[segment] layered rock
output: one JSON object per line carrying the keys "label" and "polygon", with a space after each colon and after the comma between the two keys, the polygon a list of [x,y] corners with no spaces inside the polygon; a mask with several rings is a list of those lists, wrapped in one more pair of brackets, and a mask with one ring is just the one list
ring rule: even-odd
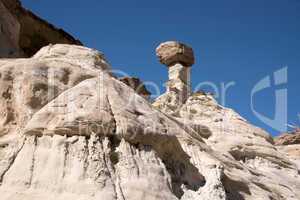
{"label": "layered rock", "polygon": [[28,10],[22,7],[20,0],[0,0],[0,44],[1,42],[0,51],[0,57],[8,58],[25,57],[29,57],[33,55],[41,48],[51,43],[52,44],[62,43],[65,44],[82,44],[79,40],[74,39],[71,35],[62,30],[55,27],[44,20],[40,18]]}
{"label": "layered rock", "polygon": [[296,129],[290,132],[286,133],[284,133],[275,138],[275,145],[277,145],[277,149],[284,153],[300,167],[300,129],[298,128],[296,128]]}
{"label": "layered rock", "polygon": [[300,128],[298,128],[294,130],[293,131],[288,133],[284,133],[275,138],[275,144],[278,145],[287,145],[300,144]]}
{"label": "layered rock", "polygon": [[169,79],[166,84],[167,88],[166,99],[169,93],[173,93],[174,98],[180,103],[184,103],[190,94],[191,93],[190,72],[190,67],[195,63],[194,54],[192,48],[182,43],[177,42],[173,41],[169,41],[161,44],[156,48],[156,53],[161,63],[168,67],[168,73]]}
{"label": "layered rock", "polygon": [[31,117],[45,105],[64,91],[76,85],[84,80],[98,76],[101,70],[108,71],[110,67],[106,62],[102,54],[98,51],[79,46],[52,45],[42,48],[32,59],[0,59],[0,136],[18,132],[23,128]]}
{"label": "layered rock", "polygon": [[193,54],[193,49],[187,45],[179,42],[173,41],[170,41],[162,43],[157,47],[156,52],[156,54],[158,57],[161,63],[167,66],[172,66],[173,64],[180,63],[187,67],[191,66],[195,63],[194,52]]}
{"label": "layered rock", "polygon": [[[147,199],[156,200],[193,200],[197,199],[210,200],[229,200],[284,199],[295,200],[300,198],[300,178],[297,165],[274,147],[272,138],[264,131],[250,124],[231,109],[220,106],[211,95],[200,93],[193,94],[183,103],[172,106],[161,98],[154,103],[162,112],[157,109],[131,88],[110,74],[109,67],[101,53],[87,48],[69,45],[46,46],[31,59],[1,60],[1,69],[10,70],[9,74],[18,86],[29,78],[31,83],[40,80],[49,88],[53,85],[59,88],[57,94],[45,99],[38,107],[23,106],[28,104],[23,95],[35,96],[39,99],[46,96],[41,91],[34,95],[31,88],[11,85],[11,100],[14,109],[15,119],[25,115],[27,120],[14,120],[15,126],[11,126],[8,134],[0,137],[0,192],[2,200],[75,199],[89,200],[98,199],[123,200]],[[50,71],[56,72],[55,83],[49,80],[51,76],[39,75],[28,75],[30,71],[43,72],[40,62]],[[71,72],[68,79],[60,78],[66,68]],[[8,116],[2,115],[0,119],[4,122]],[[3,113],[8,112],[4,108]]]}
{"label": "layered rock", "polygon": [[136,93],[141,94],[139,95],[146,97],[144,98],[149,99],[151,94],[147,89],[143,82],[138,78],[134,77],[122,77],[118,79],[120,80],[120,81],[124,83],[130,87],[135,90]]}
{"label": "layered rock", "polygon": [[[177,104],[161,97],[152,105],[173,116],[185,126],[190,127],[200,135],[208,146],[216,153],[221,154],[227,158],[222,161],[222,165],[229,164],[224,173],[228,177],[235,180],[229,188],[226,187],[226,182],[223,178],[223,183],[227,192],[226,195],[227,199],[298,199],[299,180],[298,168],[295,162],[284,155],[284,153],[276,148],[273,144],[273,140],[271,136],[261,129],[250,124],[243,118],[235,112],[218,104],[212,95],[200,92],[191,95],[184,104]],[[228,161],[233,162],[232,159],[241,164],[240,166],[231,167]],[[267,194],[261,191],[256,191],[257,187],[272,193]],[[249,170],[246,174],[244,169],[239,168],[242,166]]]}
{"label": "layered rock", "polygon": [[102,53],[85,47],[73,45],[49,45],[37,52],[42,46],[53,43],[81,44],[66,33],[54,27],[23,8],[18,0],[0,0],[0,57],[33,57],[25,59],[0,59],[0,188],[1,200],[63,200],[67,199],[90,200],[102,199],[109,200],[194,200],[198,199],[205,200],[300,200],[300,167],[298,133],[281,136],[274,141],[270,135],[261,129],[252,125],[233,110],[219,105],[212,95],[201,92],[191,93],[190,84],[190,69],[195,60],[192,48],[177,42],[162,43],[157,49],[159,60],[169,68],[169,79],[166,93],[161,96],[151,105],[147,100],[149,93],[139,79],[127,77],[117,79],[110,71],[110,67]]}
{"label": "layered rock", "polygon": [[[180,141],[190,140],[195,136],[201,148],[207,148],[199,136],[191,130],[187,132],[178,122],[156,110],[142,97],[137,94],[130,88],[112,76],[106,69],[106,65],[99,65],[96,58],[93,66],[90,58],[95,58],[94,51],[80,47],[59,45],[52,47],[47,47],[43,49],[30,59],[22,59],[22,62],[27,62],[27,66],[36,59],[47,61],[55,61],[58,67],[73,60],[70,64],[69,70],[77,69],[78,65],[88,71],[88,66],[99,74],[95,79],[91,77],[68,89],[63,92],[41,108],[25,121],[26,126],[20,130],[19,135],[11,134],[15,137],[1,137],[0,190],[3,199],[63,199],[67,198],[86,199],[177,199],[183,195],[185,191],[196,190],[205,184],[210,178],[206,180],[189,159],[189,155],[181,148]],[[16,110],[17,114],[22,114],[24,110]],[[79,62],[75,58],[79,58],[83,62]],[[20,74],[24,79],[27,75]],[[98,59],[101,54],[96,54]],[[171,153],[176,150],[176,154]]]}

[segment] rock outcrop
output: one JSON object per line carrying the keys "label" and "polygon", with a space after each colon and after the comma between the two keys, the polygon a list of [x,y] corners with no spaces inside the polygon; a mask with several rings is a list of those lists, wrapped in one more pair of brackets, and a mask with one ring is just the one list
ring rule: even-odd
{"label": "rock outcrop", "polygon": [[120,81],[124,83],[130,87],[135,90],[135,92],[147,99],[149,99],[151,94],[147,89],[144,84],[139,78],[133,77],[123,77],[119,78]]}
{"label": "rock outcrop", "polygon": [[[166,113],[168,113],[186,126],[190,127],[200,135],[205,142],[214,151],[222,155],[227,158],[222,161],[222,166],[225,166],[225,176],[235,179],[231,186],[225,184],[228,183],[223,179],[227,199],[299,199],[297,192],[299,185],[299,178],[296,163],[288,159],[282,151],[276,149],[272,137],[261,129],[253,126],[231,109],[225,108],[219,105],[211,95],[203,93],[196,93],[190,96],[184,105],[177,104],[162,97],[173,97],[172,93],[168,93],[160,97],[154,102],[154,106]],[[290,181],[294,182],[297,188],[291,189]],[[272,192],[268,194],[257,190],[258,188]],[[231,165],[234,159],[240,166]],[[292,195],[288,194],[288,191],[295,193]],[[287,175],[290,179],[288,180],[284,179]],[[240,190],[244,190],[241,192],[235,192]],[[244,167],[248,170],[241,169]],[[229,160],[231,164],[227,163]],[[198,196],[199,199],[203,198]]]}
{"label": "rock outcrop", "polygon": [[[0,59],[0,78],[1,103],[0,112],[1,130],[5,130],[0,139],[0,188],[1,200],[77,199],[88,200],[98,199],[117,200],[138,200],[142,199],[163,200],[251,200],[264,199],[281,200],[285,199],[296,200],[300,198],[300,183],[299,168],[295,162],[274,146],[272,138],[265,131],[250,124],[233,110],[220,106],[211,95],[203,93],[192,93],[186,101],[179,104],[166,98],[158,98],[153,105],[131,87],[114,77],[103,55],[97,51],[80,46],[68,45],[54,45],[43,48],[30,59]],[[177,91],[167,91],[164,97],[170,97]]]}
{"label": "rock outcrop", "polygon": [[109,66],[106,62],[102,54],[97,51],[88,49],[80,46],[52,45],[43,48],[34,56],[30,59],[0,59],[0,136],[22,129],[33,115],[62,92],[76,85],[84,80],[98,76],[101,71],[109,70]]}
{"label": "rock outcrop", "polygon": [[277,147],[276,148],[282,152],[284,152],[286,155],[288,157],[295,162],[298,166],[299,169],[300,167],[300,129],[298,128],[296,128],[296,129],[290,132],[286,133],[284,133],[275,138],[275,145],[277,145]]}
{"label": "rock outcrop", "polygon": [[300,144],[300,128],[297,128],[291,132],[287,133],[284,133],[275,138],[275,144],[278,145],[287,145]]}
{"label": "rock outcrop", "polygon": [[20,0],[0,0],[0,58],[10,58],[29,57],[33,55],[41,48],[51,43],[52,44],[62,43],[65,44],[74,44],[79,45],[82,43],[80,41],[75,39],[69,34],[62,30],[55,27],[44,20],[40,18],[28,10],[22,7]]}
{"label": "rock outcrop", "polygon": [[[300,147],[298,133],[281,136],[275,140],[265,131],[252,125],[233,110],[219,105],[212,95],[201,92],[192,93],[190,87],[190,69],[195,60],[192,48],[177,42],[166,42],[157,47],[157,54],[161,62],[169,68],[168,90],[151,104],[148,99],[150,94],[139,79],[127,77],[117,78],[113,73],[103,54],[95,50],[73,44],[81,44],[66,33],[55,28],[23,8],[18,0],[0,0],[0,57],[31,57],[19,59],[0,59],[0,200],[63,200],[67,199],[88,200],[142,200],[268,200],[300,200]],[[53,45],[48,43],[67,43]]]}
{"label": "rock outcrop", "polygon": [[[166,84],[167,94],[172,93],[172,97],[171,98],[175,100],[177,105],[185,102],[191,93],[190,72],[190,67],[194,64],[195,60],[193,50],[192,48],[184,44],[177,42],[173,41],[169,41],[159,45],[156,50],[156,54],[159,58],[160,62],[168,67],[168,75],[169,79]],[[168,96],[163,96],[160,98],[168,98]]]}

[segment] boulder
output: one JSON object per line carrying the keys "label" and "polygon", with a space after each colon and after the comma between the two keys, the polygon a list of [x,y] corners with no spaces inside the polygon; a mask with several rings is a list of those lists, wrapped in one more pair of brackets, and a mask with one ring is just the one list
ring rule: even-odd
{"label": "boulder", "polygon": [[161,63],[167,66],[170,66],[177,63],[181,63],[182,64],[186,67],[192,66],[195,62],[194,54],[192,48],[182,43],[181,43],[174,41],[168,41],[170,42],[165,42],[159,45],[156,50],[156,54],[158,57]]}

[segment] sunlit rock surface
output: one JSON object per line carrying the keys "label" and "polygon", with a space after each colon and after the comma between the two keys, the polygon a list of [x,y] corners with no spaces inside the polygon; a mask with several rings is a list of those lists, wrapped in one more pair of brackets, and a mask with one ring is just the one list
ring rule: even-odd
{"label": "sunlit rock surface", "polygon": [[[116,77],[101,52],[84,47],[69,44],[82,44],[71,36],[40,19],[22,7],[18,0],[0,0],[0,57],[6,57],[0,61],[0,200],[7,200],[100,200],[199,200],[300,200],[299,151],[298,135],[284,135],[275,140],[263,130],[252,125],[233,110],[219,105],[212,95],[201,92],[190,93],[190,67],[194,64],[195,60],[192,48],[178,42],[167,42],[160,45],[157,50],[158,59],[168,67],[169,79],[166,92],[150,104],[149,93],[138,79],[127,77]],[[48,45],[50,43],[66,43],[66,44]],[[31,57],[21,59],[15,57]]]}
{"label": "sunlit rock surface", "polygon": [[[113,200],[146,199],[172,199],[193,200],[198,199],[217,200],[296,199],[300,198],[300,180],[297,164],[274,145],[273,140],[264,130],[253,126],[231,109],[220,106],[211,95],[200,93],[192,94],[185,103],[177,104],[175,100],[168,101],[166,97],[172,98],[172,93],[167,93],[152,104],[135,92],[135,90],[113,76],[110,72],[110,67],[101,53],[84,47],[68,45],[56,45],[43,48],[33,58],[26,59],[0,60],[1,86],[1,101],[0,116],[2,135],[0,139],[0,185],[1,200],[75,199],[109,199]],[[50,88],[56,88],[53,97],[46,94]],[[53,72],[54,78],[48,73]]]}
{"label": "sunlit rock surface", "polygon": [[298,165],[298,168],[300,168],[300,129],[298,128],[294,128],[296,129],[292,131],[287,133],[284,133],[275,138],[275,142],[276,148],[283,152],[292,160]]}

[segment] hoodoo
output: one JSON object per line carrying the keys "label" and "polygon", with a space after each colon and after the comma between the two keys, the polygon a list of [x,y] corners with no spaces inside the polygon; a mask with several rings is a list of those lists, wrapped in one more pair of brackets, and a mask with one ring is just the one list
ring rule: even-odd
{"label": "hoodoo", "polygon": [[179,96],[180,101],[183,103],[187,100],[191,92],[190,74],[190,70],[195,61],[194,54],[192,48],[184,44],[174,41],[170,41],[161,44],[156,48],[156,53],[161,63],[168,67],[169,79],[167,83],[167,91],[175,91]]}

